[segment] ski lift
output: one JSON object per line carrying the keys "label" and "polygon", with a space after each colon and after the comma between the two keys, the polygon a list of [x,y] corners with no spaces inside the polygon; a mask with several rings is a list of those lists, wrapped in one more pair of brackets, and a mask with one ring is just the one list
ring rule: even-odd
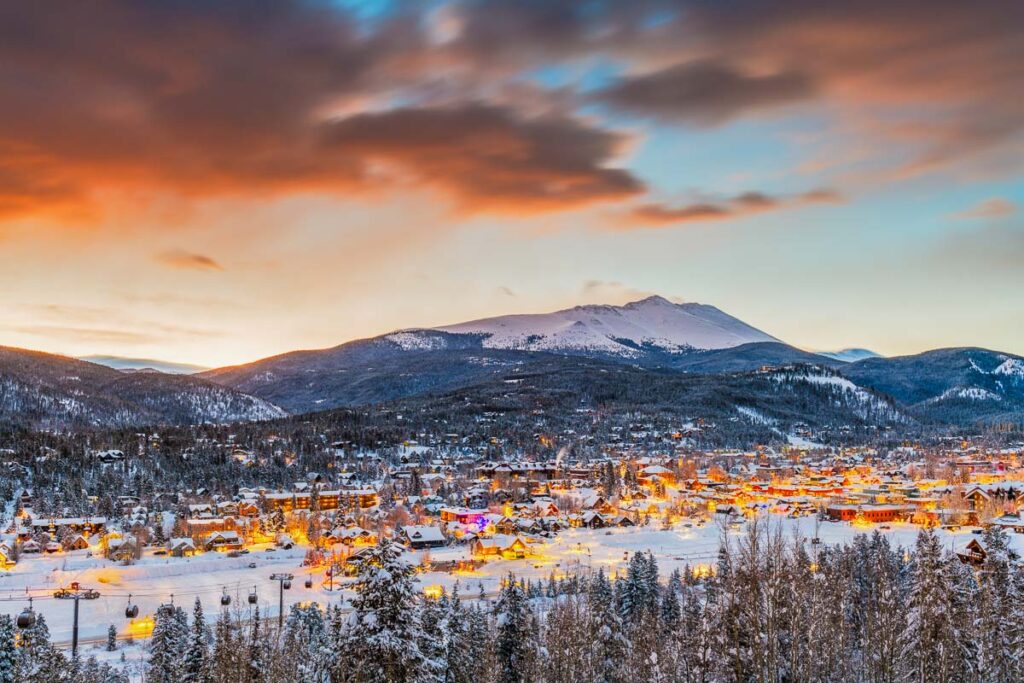
{"label": "ski lift", "polygon": [[248,603],[252,605],[257,604],[258,600],[258,597],[255,586],[248,596]]}
{"label": "ski lift", "polygon": [[170,596],[170,603],[161,604],[157,611],[158,616],[168,617],[172,616],[175,612],[174,600],[174,596],[172,593]]}
{"label": "ski lift", "polygon": [[139,612],[138,606],[131,602],[131,594],[129,594],[128,599],[128,603],[125,610],[125,617],[128,619],[134,619],[138,616]]}
{"label": "ski lift", "polygon": [[29,601],[29,606],[22,611],[17,618],[16,622],[18,629],[26,629],[31,628],[35,625],[36,617],[32,607],[32,599],[30,596]]}
{"label": "ski lift", "polygon": [[284,580],[283,583],[283,589],[287,590],[291,588],[291,581],[289,580]]}
{"label": "ski lift", "polygon": [[313,580],[312,580],[311,576],[307,576],[304,583],[305,587],[305,588],[309,589],[312,588],[313,584]]}
{"label": "ski lift", "polygon": [[226,589],[222,589],[222,595],[220,599],[220,604],[223,606],[229,606],[231,603],[231,596],[227,594]]}

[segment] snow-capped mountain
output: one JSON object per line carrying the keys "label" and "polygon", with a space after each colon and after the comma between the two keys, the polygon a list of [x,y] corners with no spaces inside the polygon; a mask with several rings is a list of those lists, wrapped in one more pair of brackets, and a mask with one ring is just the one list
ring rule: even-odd
{"label": "snow-capped mountain", "polygon": [[849,348],[836,351],[817,351],[816,354],[844,362],[854,362],[871,358],[878,358],[882,355],[868,349],[860,348]]}
{"label": "snow-capped mountain", "polygon": [[729,348],[751,343],[775,342],[779,340],[710,305],[695,303],[675,304],[657,295],[621,306],[603,305],[580,306],[551,313],[501,316],[435,328],[450,333],[484,335],[482,342],[485,348],[563,352],[567,351],[588,352],[636,357],[647,351],[656,350],[671,353]]}

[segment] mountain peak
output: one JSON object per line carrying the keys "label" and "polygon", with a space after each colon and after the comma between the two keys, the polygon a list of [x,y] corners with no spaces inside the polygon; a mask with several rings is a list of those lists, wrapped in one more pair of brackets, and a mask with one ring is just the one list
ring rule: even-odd
{"label": "mountain peak", "polygon": [[626,308],[636,308],[650,306],[666,305],[669,306],[677,306],[674,303],[659,295],[652,295],[645,298],[630,302],[621,307]]}
{"label": "mountain peak", "polygon": [[539,351],[569,351],[637,356],[642,348],[673,353],[694,349],[702,350],[728,348],[750,343],[780,341],[773,337],[712,306],[698,303],[675,304],[660,296],[651,296],[622,306],[602,305],[588,305],[542,314],[526,314],[502,316],[436,328],[443,332],[483,334],[485,347]]}

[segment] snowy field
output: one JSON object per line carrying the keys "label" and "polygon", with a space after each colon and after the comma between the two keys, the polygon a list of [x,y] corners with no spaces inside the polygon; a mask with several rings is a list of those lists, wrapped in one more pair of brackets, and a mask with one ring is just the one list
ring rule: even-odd
{"label": "snowy field", "polygon": [[[88,655],[92,646],[105,641],[108,627],[113,623],[123,638],[132,633],[141,638],[147,635],[146,623],[160,605],[173,601],[190,611],[194,598],[200,596],[210,621],[218,609],[222,591],[232,596],[233,607],[248,610],[247,596],[255,585],[262,614],[275,618],[278,612],[278,584],[268,578],[276,571],[296,574],[290,590],[284,592],[285,611],[292,603],[313,601],[333,605],[352,595],[344,590],[329,591],[324,572],[300,567],[305,549],[267,551],[257,546],[250,554],[235,558],[212,552],[191,558],[146,557],[128,568],[98,557],[86,557],[86,551],[27,558],[0,576],[0,612],[15,616],[28,604],[27,596],[34,596],[34,609],[45,615],[54,642],[67,646],[71,640],[73,601],[53,599],[53,591],[74,581],[101,592],[99,599],[80,601],[80,639]],[[676,568],[714,564],[722,532],[736,540],[744,533],[740,527],[726,530],[713,520],[702,525],[677,523],[671,530],[654,526],[605,530],[571,529],[531,546],[536,557],[519,560],[494,560],[475,571],[456,574],[429,570],[418,576],[424,590],[449,589],[458,581],[464,597],[475,598],[481,584],[488,598],[496,594],[502,578],[512,573],[521,578],[545,579],[551,575],[584,574],[602,568],[611,575],[623,569],[632,553],[651,550],[657,559],[663,578]],[[784,534],[812,538],[816,532],[815,519],[765,515],[768,522],[780,526]],[[816,527],[823,544],[848,543],[862,530],[845,523],[823,522]],[[420,563],[427,554],[431,562],[471,558],[467,545],[410,553]],[[912,547],[919,529],[915,525],[894,523],[884,533],[894,545]],[[943,544],[951,550],[962,550],[974,536],[967,528],[957,532],[939,531]],[[129,593],[139,608],[139,617],[132,622],[124,617]],[[1024,555],[1024,535],[1010,534],[1011,547]],[[314,582],[308,590],[304,584],[308,575]]]}

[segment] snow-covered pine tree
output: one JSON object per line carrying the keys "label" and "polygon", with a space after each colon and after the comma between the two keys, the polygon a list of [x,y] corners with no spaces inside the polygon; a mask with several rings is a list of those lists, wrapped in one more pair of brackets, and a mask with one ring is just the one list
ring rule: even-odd
{"label": "snow-covered pine tree", "polygon": [[[23,630],[19,632],[18,663],[18,681],[45,681],[45,676],[60,663],[54,660],[64,660],[63,655],[57,651],[51,643],[49,630],[44,614],[37,613],[35,623],[29,628]],[[53,675],[61,675],[67,672],[59,671]]]}
{"label": "snow-covered pine tree", "polygon": [[468,681],[479,681],[486,680],[487,675],[492,669],[493,651],[488,616],[480,605],[472,605],[465,610],[467,626],[466,631],[466,657],[470,664]]}
{"label": "snow-covered pine tree", "polygon": [[662,594],[659,612],[659,618],[662,625],[666,630],[672,631],[678,627],[681,617],[681,611],[679,599],[681,591],[681,585],[678,581],[674,584],[670,581],[669,585],[666,586]]}
{"label": "snow-covered pine tree", "polygon": [[264,630],[262,626],[259,606],[257,604],[250,622],[250,627],[248,647],[247,672],[245,683],[261,683],[265,680],[266,664],[264,657]]}
{"label": "snow-covered pine tree", "polygon": [[186,648],[182,679],[183,683],[202,683],[207,680],[209,661],[209,634],[204,615],[200,598],[196,596],[193,612],[193,620]]}
{"label": "snow-covered pine tree", "polygon": [[183,659],[187,648],[188,631],[187,620],[180,608],[166,606],[158,609],[149,649],[150,654],[147,681],[154,683],[180,683]]}
{"label": "snow-covered pine tree", "polygon": [[224,609],[220,613],[214,628],[214,641],[210,657],[209,675],[212,683],[231,683],[240,679],[239,666],[239,646],[236,629],[228,610]]}
{"label": "snow-covered pine tree", "polygon": [[420,610],[421,624],[419,645],[426,665],[425,670],[420,675],[419,680],[424,682],[439,683],[443,680],[443,674],[445,666],[444,661],[450,635],[447,622],[447,595],[442,589],[442,594],[438,599],[424,597]]}
{"label": "snow-covered pine tree", "polygon": [[981,586],[977,626],[980,674],[983,681],[994,683],[1009,683],[1014,680],[1016,654],[1011,647],[1011,634],[1013,626],[1010,553],[1005,532],[999,527],[993,526],[985,531],[982,542],[986,555],[979,574]]}
{"label": "snow-covered pine tree", "polygon": [[[945,570],[949,596],[951,651],[950,663],[947,674],[947,681],[968,681],[977,680],[979,654],[975,626],[975,618],[979,589],[973,570],[966,564],[956,559],[947,561]],[[1023,595],[1015,590],[1017,596]]]}
{"label": "snow-covered pine tree", "polygon": [[496,663],[496,680],[500,683],[526,683],[529,679],[530,663],[535,654],[534,648],[536,644],[531,636],[530,611],[525,592],[521,584],[510,575],[501,592],[495,609],[497,634],[495,641]]}
{"label": "snow-covered pine tree", "polygon": [[450,595],[446,596],[443,606],[445,610],[444,621],[446,628],[443,667],[445,683],[471,683],[474,679],[474,664],[467,611],[462,604],[459,594],[459,584],[456,582]]}
{"label": "snow-covered pine tree", "polygon": [[370,549],[360,566],[354,588],[357,595],[352,599],[353,611],[350,615],[342,644],[344,652],[349,655],[350,680],[368,683],[385,680],[396,683],[415,683],[433,669],[433,663],[427,663],[419,645],[422,639],[418,597],[413,582],[414,566],[403,557],[403,549],[393,541],[386,540]]}
{"label": "snow-covered pine tree", "polygon": [[907,626],[903,636],[903,649],[902,660],[905,672],[903,678],[908,683],[927,683],[943,681],[944,662],[951,639],[949,632],[948,588],[945,583],[942,552],[938,538],[933,530],[925,529],[918,534],[911,569],[912,574],[909,597]]}
{"label": "snow-covered pine tree", "polygon": [[592,644],[589,670],[595,675],[594,683],[613,683],[624,680],[624,673],[622,669],[630,644],[624,633],[624,629],[620,613],[616,607],[614,589],[601,569],[588,586],[587,594],[590,636]]}
{"label": "snow-covered pine tree", "polygon": [[15,628],[12,618],[8,615],[0,615],[0,683],[16,683],[17,679],[18,657],[16,646]]}
{"label": "snow-covered pine tree", "polygon": [[117,648],[117,628],[112,624],[108,627],[106,648],[108,652],[114,652]]}

